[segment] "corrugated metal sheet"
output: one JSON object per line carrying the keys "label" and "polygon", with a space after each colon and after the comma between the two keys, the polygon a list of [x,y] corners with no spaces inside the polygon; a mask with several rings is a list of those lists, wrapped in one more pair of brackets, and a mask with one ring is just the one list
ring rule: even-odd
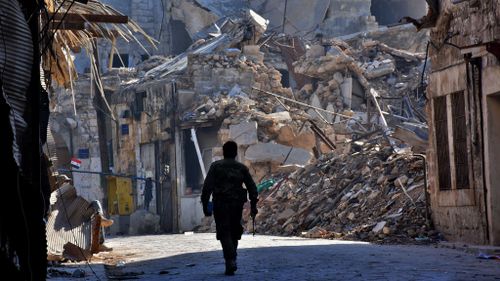
{"label": "corrugated metal sheet", "polygon": [[93,222],[91,218],[94,212],[94,208],[89,208],[90,204],[83,198],[77,195],[76,190],[71,184],[65,184],[59,189],[53,192],[50,199],[51,207],[51,212],[49,216],[46,229],[48,246],[48,253],[52,255],[64,257],[70,259],[78,258],[73,254],[68,252],[67,247],[71,244],[75,245],[81,248],[85,255],[89,255],[92,242],[92,235],[91,231]]}
{"label": "corrugated metal sheet", "polygon": [[[21,167],[21,152],[22,138],[27,128],[27,124],[23,116],[24,115],[27,101],[27,91],[31,77],[31,71],[33,56],[33,50],[31,34],[23,14],[20,9],[19,4],[17,0],[0,0],[0,73],[6,100],[11,108],[10,116],[10,120],[14,133],[13,151],[15,160],[18,166]],[[39,96],[34,93],[31,93],[36,97]]]}
{"label": "corrugated metal sheet", "polygon": [[47,150],[47,154],[50,159],[52,162],[54,167],[59,167],[58,164],[57,149],[55,141],[52,133],[51,128],[50,121],[47,130],[47,142],[46,146]]}

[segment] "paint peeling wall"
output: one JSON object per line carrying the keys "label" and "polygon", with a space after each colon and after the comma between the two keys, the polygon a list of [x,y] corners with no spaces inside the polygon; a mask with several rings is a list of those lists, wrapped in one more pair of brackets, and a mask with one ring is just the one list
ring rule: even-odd
{"label": "paint peeling wall", "polygon": [[[430,146],[427,153],[428,159],[429,184],[434,224],[449,240],[478,244],[500,244],[500,235],[496,221],[500,221],[500,212],[495,209],[500,198],[497,191],[498,187],[491,184],[488,172],[496,167],[488,159],[488,155],[493,151],[489,148],[492,140],[487,138],[490,125],[484,121],[488,119],[486,104],[487,100],[486,96],[496,91],[485,92],[484,87],[491,87],[500,91],[499,79],[479,80],[480,85],[475,85],[474,78],[485,77],[493,70],[500,68],[499,60],[487,50],[487,44],[500,38],[500,0],[476,1],[465,1],[459,4],[454,4],[449,0],[440,1],[440,15],[435,27],[431,29],[430,55],[432,67],[428,90],[429,101],[427,108],[430,131]],[[462,91],[466,98],[467,151],[453,151],[453,143],[450,142],[451,156],[455,153],[465,153],[469,156],[470,189],[455,189],[454,158],[450,156],[452,190],[440,190],[438,168],[437,154],[444,148],[436,146],[437,131],[434,117],[436,113],[435,97],[446,96],[448,100],[447,109],[451,113],[450,95]],[[448,114],[448,135],[453,132],[450,118],[455,117]],[[464,55],[470,58],[466,60]]]}
{"label": "paint peeling wall", "polygon": [[[124,90],[118,90],[113,94],[110,102],[113,110],[119,118],[112,126],[113,136],[113,150],[115,161],[115,173],[131,175],[141,178],[151,177],[155,180],[159,179],[156,162],[162,152],[168,150],[167,146],[160,147],[158,152],[154,147],[156,142],[168,142],[171,137],[169,112],[172,110],[170,83],[154,82]],[[144,193],[145,181],[137,179],[134,183],[134,200],[139,209],[144,207]],[[153,189],[153,197],[149,211],[155,213],[159,212],[157,204],[156,182]]]}

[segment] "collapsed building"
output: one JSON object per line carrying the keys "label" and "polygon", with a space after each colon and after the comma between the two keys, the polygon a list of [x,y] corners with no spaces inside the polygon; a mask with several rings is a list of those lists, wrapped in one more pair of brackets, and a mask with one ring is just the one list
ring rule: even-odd
{"label": "collapsed building", "polygon": [[[146,233],[210,229],[210,220],[199,227],[202,217],[199,194],[205,173],[212,162],[222,157],[221,144],[230,138],[240,143],[239,160],[248,165],[257,182],[264,184],[272,182],[264,191],[258,228],[265,233],[303,235],[311,237],[336,237],[376,241],[431,240],[444,238],[433,227],[430,217],[446,238],[483,243],[494,240],[493,209],[480,188],[457,188],[457,175],[441,182],[442,173],[454,174],[450,168],[442,168],[443,161],[456,158],[456,154],[433,153],[441,144],[437,144],[437,124],[434,104],[438,89],[435,85],[450,73],[448,66],[454,57],[458,60],[455,40],[462,37],[452,36],[438,47],[425,31],[418,32],[410,25],[374,28],[369,32],[342,34],[315,31],[316,36],[293,36],[275,32],[276,20],[269,21],[250,10],[232,17],[219,17],[239,9],[237,2],[223,6],[213,1],[195,1],[218,16],[197,33],[187,32],[197,41],[175,57],[154,56],[136,65],[135,69],[112,69],[103,76],[103,88],[111,108],[106,119],[106,141],[112,175],[107,192],[97,195],[105,198],[108,210],[115,220],[114,233]],[[67,148],[69,135],[66,130],[61,150],[79,151],[89,170],[100,168],[92,165],[92,157],[102,158],[94,112],[104,109],[78,108],[84,112],[75,122],[63,114],[72,102],[70,96],[60,93],[61,113],[53,117],[79,130],[88,139],[76,145],[94,144],[94,149],[80,151],[77,147]],[[452,13],[465,12],[456,5],[441,5],[439,25],[448,27]],[[75,85],[78,99],[88,93],[93,78],[83,75]],[[418,28],[432,26],[436,16],[436,5],[430,5],[427,16],[415,23]],[[475,214],[474,228],[449,223],[465,217],[471,212]],[[145,203],[146,178],[154,180],[151,205]],[[327,193],[332,200],[314,202],[308,195]],[[469,46],[464,48],[492,60],[493,56]],[[430,115],[424,113],[426,98],[431,98]],[[338,162],[355,167],[356,171],[344,171]],[[431,61],[432,67],[429,92],[425,92]],[[444,36],[438,25],[432,32],[434,37]],[[494,53],[494,43],[485,43],[485,50]],[[338,1],[328,1],[327,16]],[[433,127],[428,141],[427,120]],[[467,167],[450,161],[451,167]],[[320,181],[300,180],[312,176]],[[480,240],[476,232],[479,228],[483,236]],[[54,125],[55,138],[61,138]],[[263,1],[261,8],[273,1]],[[449,188],[435,187],[447,183]]]}
{"label": "collapsed building", "polygon": [[[136,215],[145,216],[149,212],[157,214],[163,231],[191,230],[200,224],[202,218],[199,197],[204,176],[211,162],[222,157],[221,144],[232,138],[240,144],[239,160],[248,165],[257,182],[268,179],[269,175],[291,172],[330,152],[344,153],[349,151],[349,146],[342,144],[354,135],[369,133],[363,124],[378,123],[380,118],[365,94],[372,86],[383,95],[396,95],[399,99],[402,93],[413,93],[419,85],[416,73],[422,66],[423,58],[421,41],[425,36],[418,35],[414,43],[415,30],[403,25],[382,33],[377,30],[369,35],[351,36],[347,41],[318,38],[304,42],[292,36],[265,34],[270,22],[248,9],[242,16],[221,19],[215,24],[219,29],[214,36],[212,25],[199,32],[208,36],[190,46],[186,52],[172,58],[152,57],[131,70],[116,70],[108,72],[103,78],[103,87],[112,110],[107,119],[107,131],[106,135],[113,174],[118,175],[134,175],[137,179],[124,181],[122,185],[110,188],[106,194],[108,211],[118,223],[113,231],[117,233],[136,233]],[[145,177],[154,179],[153,198],[148,210],[144,210]],[[121,210],[115,192],[121,188],[131,206],[127,211]],[[90,78],[82,79],[75,84],[78,92],[90,88]],[[98,133],[95,126],[83,129],[91,142]],[[93,123],[94,115],[80,115],[80,123]],[[62,108],[69,108],[70,98],[61,93]],[[401,118],[410,118],[410,108],[397,111]],[[391,88],[383,86],[387,78]],[[159,231],[153,226],[149,231]],[[397,48],[386,46],[393,43]]]}
{"label": "collapsed building", "polygon": [[[404,16],[418,18],[424,15],[426,11],[426,5],[425,0],[412,1],[406,0],[358,0],[354,1],[338,0],[321,0],[309,1],[307,6],[301,1],[287,1],[265,0],[254,1],[232,0],[171,0],[167,1],[147,0],[103,0],[102,2],[111,6],[135,22],[150,36],[158,42],[157,47],[153,47],[141,34],[137,35],[137,40],[126,40],[119,38],[110,42],[99,42],[101,67],[105,72],[114,68],[125,67],[135,67],[148,58],[155,55],[177,55],[185,51],[191,44],[205,37],[199,31],[227,15],[234,14],[244,9],[251,9],[265,18],[269,20],[269,32],[283,33],[310,39],[319,33],[327,37],[340,36],[377,29],[379,25],[383,26],[397,23]],[[86,53],[75,53],[75,63],[79,73],[90,73],[90,66]]]}

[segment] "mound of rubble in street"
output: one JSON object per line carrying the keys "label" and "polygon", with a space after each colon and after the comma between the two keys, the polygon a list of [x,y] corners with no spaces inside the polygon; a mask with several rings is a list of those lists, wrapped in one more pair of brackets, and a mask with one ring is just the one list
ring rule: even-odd
{"label": "mound of rubble in street", "polygon": [[[422,241],[430,242],[439,239],[439,233],[432,229],[427,219],[424,166],[424,162],[420,157],[394,154],[383,138],[375,138],[365,143],[353,142],[350,153],[338,155],[326,154],[315,163],[306,166],[289,175],[277,180],[274,186],[260,194],[259,211],[256,221],[257,233],[273,235],[299,235],[312,238],[331,238],[370,241],[384,243],[400,243]],[[250,220],[247,224],[247,229],[252,229]]]}

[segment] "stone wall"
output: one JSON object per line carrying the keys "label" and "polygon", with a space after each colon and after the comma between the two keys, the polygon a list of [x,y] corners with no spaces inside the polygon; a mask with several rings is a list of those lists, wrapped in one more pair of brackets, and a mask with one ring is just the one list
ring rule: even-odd
{"label": "stone wall", "polygon": [[[431,40],[430,55],[432,66],[428,91],[429,102],[428,106],[429,126],[430,130],[429,141],[431,145],[427,151],[429,166],[429,185],[434,221],[438,230],[442,231],[449,240],[480,244],[490,243],[498,245],[500,240],[500,228],[497,223],[500,212],[496,208],[499,196],[495,192],[497,184],[487,171],[495,169],[495,165],[484,159],[497,152],[493,149],[489,149],[492,140],[487,138],[491,130],[496,131],[495,123],[487,122],[491,116],[496,116],[496,112],[488,113],[488,106],[500,87],[497,81],[482,79],[492,73],[498,73],[500,63],[494,53],[488,53],[488,43],[499,39],[500,23],[499,2],[495,0],[481,1],[465,1],[459,4],[454,4],[449,0],[442,0],[440,4],[440,14],[435,27],[431,29]],[[448,148],[450,152],[449,163],[438,163],[438,153],[444,149],[437,145],[438,136],[443,134],[444,129],[439,129],[434,119],[438,111],[437,98],[444,98],[446,101]],[[450,113],[460,106],[452,102],[452,96],[465,95],[465,130],[467,142],[466,149],[456,152],[456,134],[461,126],[456,126],[455,114]],[[468,159],[469,186],[458,188],[455,171],[456,160],[455,155]],[[443,190],[443,185],[439,179],[439,168],[449,166],[450,190]],[[469,61],[464,59],[464,54],[470,57]]]}
{"label": "stone wall", "polygon": [[320,31],[327,36],[337,36],[375,29],[378,26],[374,16],[372,16],[370,10],[371,4],[371,0],[331,0],[327,15],[320,27]]}
{"label": "stone wall", "polygon": [[[58,147],[68,147],[68,154],[77,158],[82,161],[80,169],[72,168],[76,171],[80,171],[101,172],[101,164],[97,124],[97,117],[96,112],[92,104],[92,99],[88,91],[90,84],[89,80],[75,82],[74,90],[75,94],[76,114],[75,116],[73,98],[70,90],[66,90],[60,89],[54,97],[58,100],[52,103],[58,104],[52,111],[50,119],[51,129],[56,140],[63,140],[64,144],[55,143]],[[74,172],[71,176],[78,194],[88,200],[103,200],[103,195],[100,183],[100,175]],[[57,163],[59,168],[68,168],[70,163]]]}

